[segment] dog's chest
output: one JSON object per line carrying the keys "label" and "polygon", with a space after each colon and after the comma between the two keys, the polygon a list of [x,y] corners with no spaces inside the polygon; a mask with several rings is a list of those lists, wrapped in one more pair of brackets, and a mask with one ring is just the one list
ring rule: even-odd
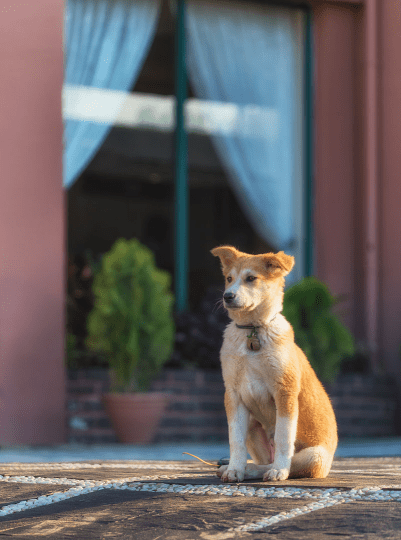
{"label": "dog's chest", "polygon": [[231,329],[230,335],[226,333],[221,355],[222,368],[226,387],[234,388],[247,408],[252,412],[257,419],[266,418],[266,415],[274,414],[275,406],[274,401],[275,387],[283,372],[283,368],[280,353],[266,334],[260,332],[261,347],[259,351],[250,351],[247,347],[245,333]]}
{"label": "dog's chest", "polygon": [[247,335],[250,331],[235,328],[235,325],[230,325],[226,330],[221,351],[221,360],[223,371],[223,376],[227,375],[231,381],[240,379],[246,372],[247,380],[257,381],[276,378],[278,373],[282,373],[283,369],[283,356],[274,339],[263,329],[258,332],[258,337],[260,344],[260,350],[250,350],[248,346],[248,339]]}
{"label": "dog's chest", "polygon": [[264,417],[267,409],[274,407],[273,390],[274,385],[266,375],[263,377],[251,369],[243,371],[238,389],[241,399],[245,405],[257,418],[261,415]]}

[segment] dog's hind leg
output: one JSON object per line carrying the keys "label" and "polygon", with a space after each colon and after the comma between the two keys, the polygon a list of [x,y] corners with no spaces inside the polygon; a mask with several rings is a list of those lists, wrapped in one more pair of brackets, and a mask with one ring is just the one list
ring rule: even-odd
{"label": "dog's hind leg", "polygon": [[289,478],[325,478],[329,473],[332,463],[333,455],[326,450],[323,446],[317,446],[313,447],[308,447],[299,451],[292,456]]}
{"label": "dog's hind leg", "polygon": [[273,462],[274,458],[274,444],[273,437],[269,438],[268,437],[262,425],[256,419],[251,417],[250,424],[248,430],[246,443],[247,449],[251,457],[255,464],[269,464]]}

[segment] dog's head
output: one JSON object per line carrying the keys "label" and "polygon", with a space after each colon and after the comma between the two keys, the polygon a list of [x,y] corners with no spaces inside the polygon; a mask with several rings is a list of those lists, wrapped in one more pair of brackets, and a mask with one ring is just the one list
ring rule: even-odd
{"label": "dog's head", "polygon": [[276,307],[275,311],[281,311],[283,295],[284,277],[290,272],[294,265],[294,257],[287,255],[283,252],[252,255],[241,252],[231,246],[220,246],[211,250],[212,254],[220,258],[223,274],[225,278],[225,291],[223,297],[224,305],[229,311],[230,316],[235,312],[249,312],[262,307],[266,309]]}

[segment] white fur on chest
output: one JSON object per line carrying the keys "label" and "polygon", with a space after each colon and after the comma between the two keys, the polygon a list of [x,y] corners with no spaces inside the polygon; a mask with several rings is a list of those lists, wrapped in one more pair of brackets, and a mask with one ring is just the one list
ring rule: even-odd
{"label": "white fur on chest", "polygon": [[268,329],[261,327],[258,331],[258,337],[262,346],[259,351],[249,350],[247,346],[247,336],[251,330],[237,328],[233,322],[226,329],[221,354],[221,360],[223,376],[226,386],[234,389],[239,395],[243,403],[254,415],[258,419],[266,415],[266,408],[274,408],[274,403],[271,398],[274,397],[276,384],[282,376],[285,369],[286,361],[283,351],[277,347],[277,336],[288,330],[288,322],[279,314]]}
{"label": "white fur on chest", "polygon": [[237,328],[235,323],[231,322],[227,327],[224,333],[224,339],[221,351],[221,361],[224,377],[224,371],[242,370],[245,365],[252,371],[256,372],[256,376],[262,369],[266,377],[268,370],[283,372],[285,367],[286,361],[285,357],[281,348],[278,348],[276,338],[290,329],[289,322],[279,313],[268,329],[262,327],[257,329],[257,336],[262,347],[257,351],[249,350],[247,346],[247,336],[251,333],[251,329],[245,329]]}

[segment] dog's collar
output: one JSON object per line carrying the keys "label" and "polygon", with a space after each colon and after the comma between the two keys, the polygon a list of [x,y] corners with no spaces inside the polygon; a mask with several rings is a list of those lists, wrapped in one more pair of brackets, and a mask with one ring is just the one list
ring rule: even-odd
{"label": "dog's collar", "polygon": [[250,329],[251,333],[247,336],[247,345],[248,349],[253,351],[257,351],[261,348],[261,344],[259,339],[257,329],[261,327],[260,326],[248,325],[240,325],[236,324],[237,327],[241,329]]}
{"label": "dog's collar", "polygon": [[[258,333],[257,329],[261,327],[262,326],[250,325],[240,325],[236,324],[236,327],[240,329],[250,329],[251,333],[247,336],[247,346],[249,350],[255,351],[259,351],[262,345],[258,337]],[[269,325],[273,320],[277,314],[269,321]]]}
{"label": "dog's collar", "polygon": [[260,326],[250,325],[240,325],[236,324],[236,327],[242,329],[251,329],[255,330],[256,328],[260,328]]}
{"label": "dog's collar", "polygon": [[[236,324],[236,327],[242,329],[252,329],[254,333],[256,329],[261,327],[262,326],[250,325],[240,325]],[[268,324],[269,324],[274,320],[278,313],[276,313],[269,322]]]}

